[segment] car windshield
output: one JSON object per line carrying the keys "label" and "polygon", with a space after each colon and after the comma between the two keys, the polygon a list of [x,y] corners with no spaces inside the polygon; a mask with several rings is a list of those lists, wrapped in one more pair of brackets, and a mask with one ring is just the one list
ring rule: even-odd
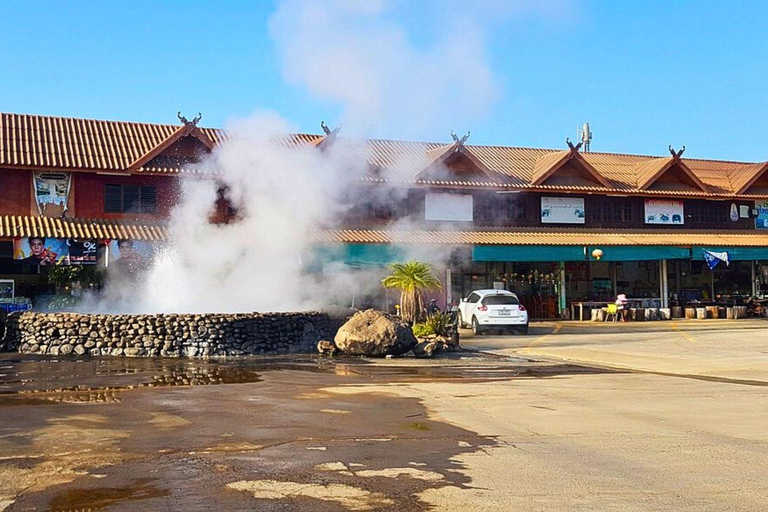
{"label": "car windshield", "polygon": [[492,305],[518,305],[519,301],[516,297],[509,295],[497,295],[493,296],[489,296],[482,300],[483,304],[487,306]]}

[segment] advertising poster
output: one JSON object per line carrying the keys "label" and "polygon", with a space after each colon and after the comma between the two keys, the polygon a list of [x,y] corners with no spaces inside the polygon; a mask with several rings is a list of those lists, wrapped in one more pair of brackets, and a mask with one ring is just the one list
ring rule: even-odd
{"label": "advertising poster", "polygon": [[66,239],[60,239],[36,237],[14,238],[14,260],[20,263],[32,265],[41,265],[45,266],[66,263],[69,255],[69,250]]}
{"label": "advertising poster", "polygon": [[570,224],[585,224],[585,213],[584,198],[547,197],[541,197],[541,223],[547,223]]}
{"label": "advertising poster", "polygon": [[111,240],[108,245],[109,255],[109,269],[120,271],[135,272],[145,267],[149,264],[154,254],[156,247],[153,243],[145,241],[125,240]]}
{"label": "advertising poster", "polygon": [[69,262],[72,264],[96,264],[97,260],[97,240],[87,240],[77,241],[70,239],[67,242],[69,258]]}
{"label": "advertising poster", "polygon": [[667,224],[680,225],[684,224],[684,214],[683,201],[679,200],[661,200],[647,199],[645,202],[645,224]]}
{"label": "advertising poster", "polygon": [[67,210],[67,204],[71,186],[71,175],[68,173],[34,173],[34,179],[35,193],[38,206],[38,210],[42,213],[48,205],[60,206],[63,212]]}
{"label": "advertising poster", "polygon": [[755,208],[757,211],[757,216],[755,220],[755,225],[756,229],[768,229],[768,200],[761,200],[755,202]]}

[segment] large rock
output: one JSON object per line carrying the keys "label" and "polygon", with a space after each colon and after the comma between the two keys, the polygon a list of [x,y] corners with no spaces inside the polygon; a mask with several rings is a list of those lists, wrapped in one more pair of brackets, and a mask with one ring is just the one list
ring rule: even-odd
{"label": "large rock", "polygon": [[336,347],[343,353],[348,354],[374,356],[401,355],[412,349],[418,343],[409,325],[398,318],[376,310],[370,309],[358,312],[339,329],[335,337]]}

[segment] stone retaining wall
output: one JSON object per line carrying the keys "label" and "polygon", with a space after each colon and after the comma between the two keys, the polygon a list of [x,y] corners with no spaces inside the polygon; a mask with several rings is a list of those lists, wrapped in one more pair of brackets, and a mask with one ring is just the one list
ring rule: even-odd
{"label": "stone retaining wall", "polygon": [[254,354],[316,353],[316,344],[321,339],[332,339],[344,319],[317,312],[287,313],[210,314],[94,315],[71,313],[46,313],[25,312],[8,314],[5,333],[0,350],[36,354],[95,356],[163,356],[174,357],[197,356],[230,356]]}

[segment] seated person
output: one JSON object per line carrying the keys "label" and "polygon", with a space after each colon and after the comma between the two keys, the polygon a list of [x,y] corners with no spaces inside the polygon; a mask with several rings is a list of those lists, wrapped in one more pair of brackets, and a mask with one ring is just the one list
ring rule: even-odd
{"label": "seated person", "polygon": [[628,313],[629,305],[627,299],[626,294],[620,293],[622,294],[618,294],[615,304],[617,308],[618,314],[620,315],[622,323],[626,320]]}

